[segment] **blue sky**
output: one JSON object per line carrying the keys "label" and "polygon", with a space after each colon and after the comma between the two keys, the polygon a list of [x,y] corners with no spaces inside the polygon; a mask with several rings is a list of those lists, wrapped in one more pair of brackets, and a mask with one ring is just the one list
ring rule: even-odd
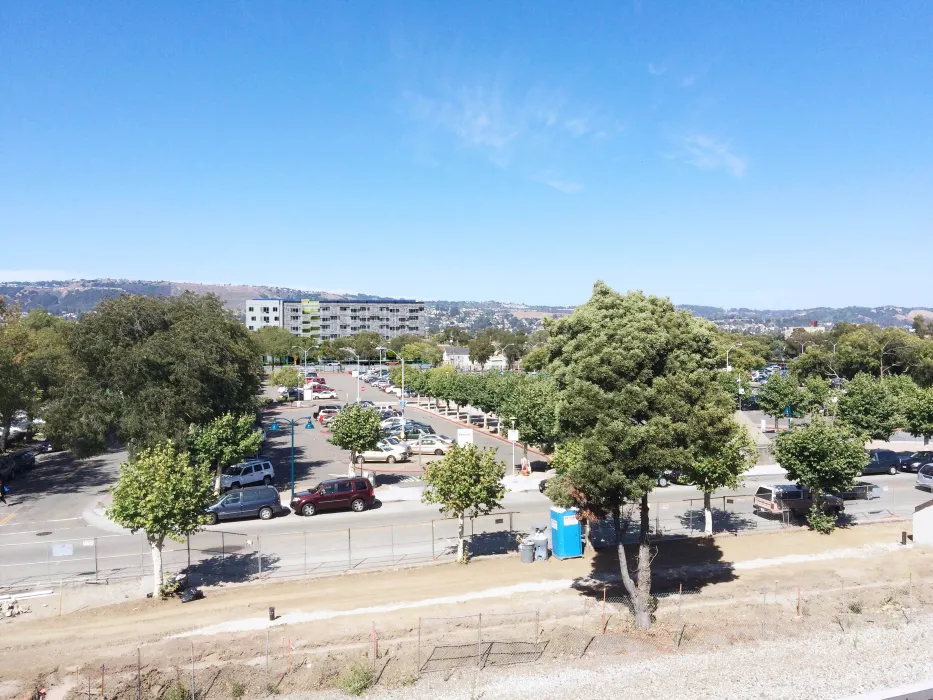
{"label": "blue sky", "polygon": [[933,305],[926,269],[933,242],[933,8],[930,2],[595,2],[477,2],[322,0],[315,2],[48,2],[8,0],[0,10],[0,278],[107,277],[266,284],[433,299],[492,299],[547,304],[579,303],[588,297],[593,280],[670,297],[679,303],[766,307],[866,304]]}

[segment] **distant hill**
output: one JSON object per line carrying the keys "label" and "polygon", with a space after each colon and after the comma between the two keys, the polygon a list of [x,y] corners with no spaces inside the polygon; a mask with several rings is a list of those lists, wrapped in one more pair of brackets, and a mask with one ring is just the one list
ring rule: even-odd
{"label": "distant hill", "polygon": [[251,285],[217,285],[163,281],[148,281],[117,279],[94,279],[90,280],[44,281],[38,282],[0,282],[0,295],[9,303],[19,304],[25,312],[40,307],[53,314],[70,316],[79,315],[92,309],[101,301],[125,294],[136,294],[160,296],[173,296],[189,291],[199,294],[215,293],[230,309],[240,310],[247,299],[256,298],[296,298],[352,300],[359,298],[383,298],[366,295],[340,295],[319,291],[308,291],[282,287]]}
{"label": "distant hill", "polygon": [[716,321],[733,319],[744,320],[783,327],[807,325],[811,321],[822,323],[837,323],[841,322],[862,323],[872,323],[882,326],[900,326],[909,324],[915,315],[933,316],[933,310],[924,307],[896,306],[863,307],[853,306],[839,308],[823,307],[795,310],[760,310],[744,308],[728,309],[705,306],[681,305],[677,307],[688,310],[695,315]]}
{"label": "distant hill", "polygon": [[[165,281],[152,281],[117,279],[93,279],[89,280],[58,280],[35,282],[0,282],[0,296],[10,302],[20,304],[25,311],[40,307],[57,315],[75,316],[91,310],[102,300],[125,294],[142,294],[160,296],[173,296],[188,291],[200,294],[214,293],[231,309],[239,311],[248,298],[298,298],[348,300],[367,298],[381,299],[386,297],[358,294],[347,295],[274,286],[225,284],[219,285]],[[883,326],[899,326],[909,324],[915,315],[933,316],[933,308],[907,306],[851,307],[838,308],[820,307],[807,309],[761,310],[743,308],[727,309],[711,306],[677,305],[697,316],[716,321],[743,321],[783,327],[805,325],[812,321],[823,323],[873,323]],[[574,308],[485,301],[453,301],[435,300],[426,302],[427,307],[436,310],[441,327],[449,314],[458,315],[465,309],[474,309],[480,312],[504,314],[527,320],[570,314]]]}

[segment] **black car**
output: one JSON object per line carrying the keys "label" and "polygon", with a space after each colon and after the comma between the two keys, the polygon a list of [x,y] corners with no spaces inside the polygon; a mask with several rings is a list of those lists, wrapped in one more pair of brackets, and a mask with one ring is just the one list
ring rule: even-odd
{"label": "black car", "polygon": [[900,458],[900,469],[903,471],[917,473],[922,466],[933,462],[933,451],[920,451]]}
{"label": "black car", "polygon": [[869,451],[870,461],[863,469],[862,474],[897,474],[901,464],[901,461],[897,454],[891,450],[883,449],[874,449]]}

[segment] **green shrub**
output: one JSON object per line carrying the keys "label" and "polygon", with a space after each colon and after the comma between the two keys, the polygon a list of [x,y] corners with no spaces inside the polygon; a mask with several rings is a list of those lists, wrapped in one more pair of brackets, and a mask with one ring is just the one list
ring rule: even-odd
{"label": "green shrub", "polygon": [[370,688],[371,688],[375,680],[372,667],[368,664],[362,661],[356,661],[348,666],[338,680],[337,684],[339,688],[352,695],[360,695]]}
{"label": "green shrub", "polygon": [[191,695],[188,687],[178,682],[171,685],[162,695],[162,700],[191,700]]}
{"label": "green shrub", "polygon": [[823,534],[829,534],[835,529],[837,517],[835,514],[825,512],[818,506],[815,503],[808,512],[807,517],[808,523],[812,529]]}

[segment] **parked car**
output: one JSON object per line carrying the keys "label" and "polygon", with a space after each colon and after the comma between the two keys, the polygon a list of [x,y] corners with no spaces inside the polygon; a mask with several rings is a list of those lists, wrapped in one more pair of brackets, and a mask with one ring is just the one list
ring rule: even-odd
{"label": "parked car", "polygon": [[361,464],[368,462],[385,462],[389,464],[406,461],[410,458],[411,450],[406,444],[400,444],[396,445],[381,441],[375,449],[362,452],[356,455],[356,463]]}
{"label": "parked car", "polygon": [[933,463],[933,451],[922,451],[915,452],[910,455],[901,458],[899,468],[903,471],[916,473],[923,465]]}
{"label": "parked car", "polygon": [[375,499],[372,485],[367,479],[357,478],[343,478],[324,481],[308,491],[297,493],[290,504],[293,511],[305,516],[312,516],[319,511],[349,508],[355,512],[361,512],[374,503]]}
{"label": "parked car", "polygon": [[933,492],[933,464],[926,464],[918,470],[915,487],[921,489],[926,489]]}
{"label": "parked car", "polygon": [[322,425],[326,425],[333,421],[339,412],[339,410],[331,408],[327,408],[321,410],[318,414],[318,420]]}
{"label": "parked car", "polygon": [[244,486],[258,484],[271,485],[274,480],[274,471],[270,461],[252,461],[233,465],[224,468],[221,477],[221,489],[236,489]]}
{"label": "parked car", "polygon": [[278,491],[273,486],[255,486],[251,487],[234,489],[224,494],[218,501],[206,509],[211,519],[210,524],[215,524],[221,520],[226,520],[235,518],[258,517],[264,520],[268,520],[283,512]]}
{"label": "parked car", "polygon": [[324,387],[319,391],[314,392],[313,396],[315,400],[328,399],[337,399],[338,397],[337,391],[333,389],[328,387]]}
{"label": "parked car", "polygon": [[433,454],[439,456],[446,454],[453,446],[454,442],[448,438],[437,435],[422,435],[420,440],[417,438],[405,440],[414,454]]}
{"label": "parked car", "polygon": [[319,419],[319,416],[322,411],[328,410],[332,410],[338,412],[341,410],[342,406],[335,404],[321,404],[316,406],[312,414],[315,419]]}
{"label": "parked car", "polygon": [[882,497],[883,492],[883,488],[875,484],[864,481],[858,481],[848,490],[836,494],[844,500],[870,500]]}
{"label": "parked car", "polygon": [[[753,511],[757,514],[765,513],[772,514],[781,514],[789,511],[793,516],[803,517],[815,503],[813,497],[806,487],[798,485],[780,484],[759,486],[753,501]],[[837,515],[844,510],[844,501],[837,496],[826,494],[823,499],[827,511]]]}
{"label": "parked car", "polygon": [[870,459],[869,463],[863,469],[862,474],[880,474],[887,473],[892,475],[897,474],[900,467],[900,459],[896,453],[891,450],[883,449],[874,449],[869,451]]}

